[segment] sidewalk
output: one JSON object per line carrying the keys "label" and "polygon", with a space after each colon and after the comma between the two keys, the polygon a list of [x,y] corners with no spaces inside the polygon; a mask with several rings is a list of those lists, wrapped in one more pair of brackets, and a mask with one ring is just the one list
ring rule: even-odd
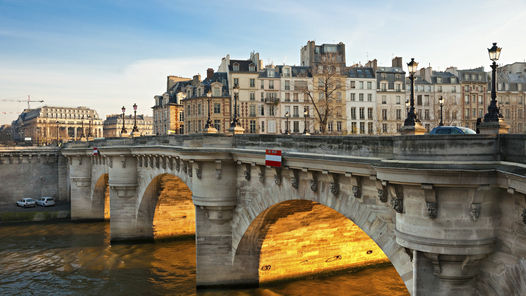
{"label": "sidewalk", "polygon": [[4,204],[0,205],[0,223],[11,222],[26,222],[45,221],[60,220],[69,219],[70,215],[70,204],[62,202],[54,206],[48,207],[42,207],[38,206],[30,208],[25,208],[17,207],[15,203],[9,204]]}

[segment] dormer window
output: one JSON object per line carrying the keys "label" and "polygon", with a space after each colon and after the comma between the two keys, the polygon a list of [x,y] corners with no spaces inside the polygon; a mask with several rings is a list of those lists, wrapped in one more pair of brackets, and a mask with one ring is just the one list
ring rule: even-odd
{"label": "dormer window", "polygon": [[437,83],[442,83],[442,78],[441,77],[437,77]]}
{"label": "dormer window", "polygon": [[273,74],[273,70],[272,69],[268,69],[268,75],[267,73],[268,77],[273,77],[274,75]]}
{"label": "dormer window", "polygon": [[250,72],[254,72],[255,70],[255,65],[254,64],[250,64],[249,66],[249,70]]}
{"label": "dormer window", "polygon": [[216,97],[220,96],[221,95],[220,92],[220,88],[218,87],[213,87],[213,96]]}
{"label": "dormer window", "polygon": [[233,64],[233,71],[239,71],[239,62],[238,64],[237,62]]}

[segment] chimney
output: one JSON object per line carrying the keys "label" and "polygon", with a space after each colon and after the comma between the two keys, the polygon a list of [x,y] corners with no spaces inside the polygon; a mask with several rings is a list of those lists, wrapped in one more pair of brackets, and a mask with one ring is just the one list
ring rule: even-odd
{"label": "chimney", "polygon": [[208,68],[207,71],[207,79],[211,80],[213,76],[214,72],[214,69],[212,68]]}
{"label": "chimney", "polygon": [[373,60],[371,62],[371,60],[366,63],[365,67],[369,67],[374,69],[373,70],[375,73],[377,69],[377,59],[375,59]]}
{"label": "chimney", "polygon": [[392,63],[392,67],[404,68],[403,67],[402,62],[402,57],[395,57],[394,59],[393,57]]}

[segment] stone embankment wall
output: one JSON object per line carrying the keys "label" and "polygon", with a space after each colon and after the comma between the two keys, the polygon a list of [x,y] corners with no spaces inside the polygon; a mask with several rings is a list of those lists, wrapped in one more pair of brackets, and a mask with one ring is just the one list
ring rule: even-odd
{"label": "stone embankment wall", "polygon": [[7,205],[11,205],[24,197],[28,197],[36,199],[43,196],[49,196],[53,197],[60,202],[69,202],[68,178],[67,165],[66,159],[61,155],[58,148],[40,147],[14,147],[10,148],[0,148],[0,205],[5,209]]}

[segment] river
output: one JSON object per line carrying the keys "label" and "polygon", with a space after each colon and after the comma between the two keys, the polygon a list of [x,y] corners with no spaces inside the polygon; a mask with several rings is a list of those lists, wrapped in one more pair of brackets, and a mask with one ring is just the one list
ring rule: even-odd
{"label": "river", "polygon": [[366,269],[358,272],[341,274],[315,279],[305,279],[278,283],[259,288],[219,290],[202,289],[195,291],[195,244],[193,240],[177,241],[165,241],[154,243],[109,245],[109,223],[63,223],[29,224],[5,225],[0,226],[0,295],[196,295],[214,296],[219,295],[387,295],[391,296],[408,295],[405,286],[392,266]]}

